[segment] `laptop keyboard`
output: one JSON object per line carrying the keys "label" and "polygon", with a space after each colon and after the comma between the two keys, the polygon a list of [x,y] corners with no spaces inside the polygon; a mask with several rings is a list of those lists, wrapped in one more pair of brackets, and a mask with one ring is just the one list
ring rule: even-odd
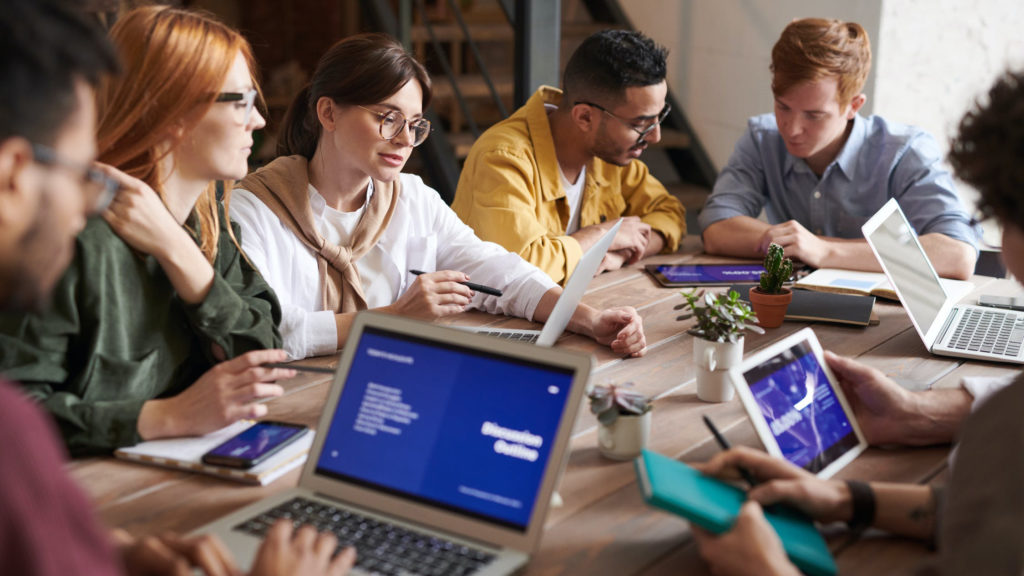
{"label": "laptop keyboard", "polygon": [[302,498],[295,498],[238,525],[233,529],[262,538],[270,527],[280,518],[291,519],[294,525],[311,524],[320,531],[329,531],[337,536],[340,548],[352,545],[357,551],[356,566],[370,573],[391,576],[411,574],[426,576],[459,576],[472,574],[494,559],[494,555],[433,536],[407,529],[345,509]]}
{"label": "laptop keyboard", "polygon": [[488,331],[482,330],[477,332],[477,333],[504,339],[529,343],[534,342],[538,339],[540,333],[534,332],[510,332]]}
{"label": "laptop keyboard", "polygon": [[951,349],[986,352],[1014,358],[1018,356],[1024,339],[1024,315],[1011,312],[990,311],[968,308],[964,312],[948,345]]}

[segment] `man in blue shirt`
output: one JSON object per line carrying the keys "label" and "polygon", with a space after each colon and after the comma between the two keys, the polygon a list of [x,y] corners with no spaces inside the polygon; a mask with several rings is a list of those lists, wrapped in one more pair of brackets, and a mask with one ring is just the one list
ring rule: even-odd
{"label": "man in blue shirt", "polygon": [[[951,175],[939,165],[942,153],[935,139],[918,128],[891,123],[877,116],[863,117],[857,114],[867,97],[861,92],[870,67],[870,44],[866,33],[860,25],[835,20],[805,19],[791,22],[771,51],[775,113],[752,118],[698,219],[707,253],[760,258],[772,241],[784,246],[787,254],[813,266],[876,271],[880,269],[859,227],[890,198],[896,198],[913,225],[938,274],[945,277],[967,279],[973,272],[978,234],[960,203]],[[768,222],[756,219],[764,208]]]}

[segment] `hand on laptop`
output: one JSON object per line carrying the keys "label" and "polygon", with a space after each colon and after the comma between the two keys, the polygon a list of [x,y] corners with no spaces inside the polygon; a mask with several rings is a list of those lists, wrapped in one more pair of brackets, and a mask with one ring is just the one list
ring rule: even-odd
{"label": "hand on laptop", "polygon": [[462,312],[470,303],[473,297],[473,290],[458,282],[468,282],[469,276],[461,271],[443,270],[418,275],[409,287],[394,304],[384,307],[386,311],[397,315],[425,320],[435,320],[442,317]]}
{"label": "hand on laptop", "polygon": [[788,559],[778,536],[765,517],[761,507],[756,501],[747,501],[742,507],[735,523],[730,531],[720,535],[712,534],[691,522],[691,528],[694,538],[698,545],[700,554],[716,576],[741,576],[752,574],[779,576],[797,576],[801,573]]}
{"label": "hand on laptop", "polygon": [[139,434],[146,440],[167,437],[201,435],[221,428],[241,419],[256,419],[267,414],[267,406],[258,402],[264,399],[283,395],[283,388],[270,382],[295,376],[295,370],[264,367],[265,363],[287,361],[287,354],[282,350],[255,350],[215,365],[190,386],[176,396],[147,401],[141,408],[137,425]]}
{"label": "hand on laptop", "polygon": [[326,532],[317,532],[315,528],[307,524],[294,532],[290,521],[280,520],[270,528],[256,558],[250,576],[288,576],[292,575],[315,576],[321,575],[332,576],[341,576],[348,573],[356,559],[355,550],[349,546],[334,556],[337,540],[334,535]]}

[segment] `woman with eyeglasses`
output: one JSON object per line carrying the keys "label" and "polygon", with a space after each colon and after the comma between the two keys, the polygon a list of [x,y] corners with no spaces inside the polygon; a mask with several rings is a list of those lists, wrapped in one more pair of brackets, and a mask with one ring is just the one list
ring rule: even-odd
{"label": "woman with eyeglasses", "polygon": [[[243,230],[243,248],[280,297],[284,314],[280,327],[288,354],[295,358],[332,353],[344,346],[355,312],[368,308],[431,321],[469,308],[545,321],[562,291],[545,274],[496,244],[481,241],[419,177],[401,172],[413,149],[430,135],[430,123],[422,116],[432,93],[428,73],[394,39],[377,33],[349,37],[334,45],[321,59],[309,86],[296,97],[287,113],[280,149],[283,155],[239,183],[230,211]],[[599,311],[581,304],[570,322],[569,329],[587,335],[623,354],[641,355],[646,347],[640,316],[631,307]],[[470,280],[503,291],[501,297],[473,291],[462,283]]]}
{"label": "woman with eyeglasses", "polygon": [[101,218],[92,218],[78,237],[74,261],[58,285],[50,310],[18,318],[5,318],[0,328],[0,371],[25,383],[26,391],[53,414],[72,455],[102,452],[156,438],[204,434],[241,419],[263,416],[268,409],[257,401],[283,392],[272,380],[295,374],[290,370],[262,368],[262,363],[284,360],[281,338],[276,326],[281,311],[273,292],[244,257],[215,190],[215,181],[232,180],[246,175],[253,131],[265,123],[253,105],[257,94],[251,71],[252,58],[248,44],[238,33],[203,15],[162,7],[145,7],[124,15],[109,33],[121,56],[123,72],[99,89],[98,168],[120,188]]}

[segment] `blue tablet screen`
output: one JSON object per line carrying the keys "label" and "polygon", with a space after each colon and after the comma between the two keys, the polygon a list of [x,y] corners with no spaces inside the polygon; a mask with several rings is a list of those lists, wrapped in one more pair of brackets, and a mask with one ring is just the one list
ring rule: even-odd
{"label": "blue tablet screen", "polygon": [[813,472],[819,471],[859,444],[855,432],[823,368],[807,342],[801,342],[782,353],[743,373],[752,394],[784,457],[790,462]]}
{"label": "blue tablet screen", "polygon": [[750,265],[661,265],[656,268],[669,282],[691,284],[726,284],[752,282],[758,282],[765,269],[760,265],[754,264]]}

